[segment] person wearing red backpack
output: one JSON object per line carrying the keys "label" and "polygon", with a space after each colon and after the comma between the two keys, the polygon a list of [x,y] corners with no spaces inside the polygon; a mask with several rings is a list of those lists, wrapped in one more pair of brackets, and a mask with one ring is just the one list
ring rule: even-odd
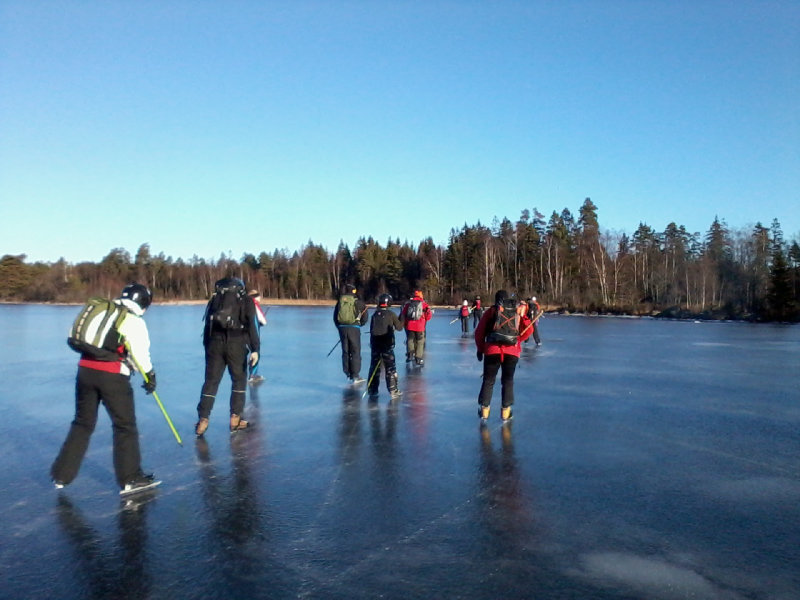
{"label": "person wearing red backpack", "polygon": [[461,323],[462,337],[468,337],[469,321],[470,312],[471,312],[468,302],[465,298],[459,310],[459,316]]}
{"label": "person wearing red backpack", "polygon": [[495,303],[485,311],[474,333],[478,360],[483,362],[483,370],[482,385],[478,396],[479,416],[483,423],[488,419],[494,384],[499,370],[501,374],[501,417],[504,424],[512,418],[512,406],[514,402],[514,394],[513,379],[521,351],[520,343],[529,337],[532,331],[531,321],[527,316],[527,306],[525,302],[517,302],[515,296],[502,289],[495,294]]}
{"label": "person wearing red backpack", "polygon": [[473,330],[476,328],[483,314],[484,310],[481,302],[481,298],[478,294],[474,300],[471,309],[472,314],[473,318]]}
{"label": "person wearing red backpack", "polygon": [[416,290],[413,296],[403,307],[401,311],[401,316],[406,334],[406,343],[407,347],[406,360],[408,362],[414,360],[417,366],[424,366],[424,360],[425,332],[427,323],[433,315],[433,311],[424,300],[422,291]]}

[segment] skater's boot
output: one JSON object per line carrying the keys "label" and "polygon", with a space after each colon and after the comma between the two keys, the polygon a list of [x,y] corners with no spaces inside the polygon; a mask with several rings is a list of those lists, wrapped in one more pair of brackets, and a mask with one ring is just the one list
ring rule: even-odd
{"label": "skater's boot", "polygon": [[161,482],[159,481],[155,481],[153,474],[145,474],[140,472],[137,476],[131,479],[123,485],[120,494],[124,496],[153,487]]}
{"label": "skater's boot", "polygon": [[387,387],[391,397],[396,398],[403,394],[398,390],[398,375],[395,371],[387,376]]}
{"label": "skater's boot", "polygon": [[230,421],[230,430],[233,434],[233,432],[243,430],[247,428],[249,424],[249,422],[243,419],[237,414],[231,414]]}
{"label": "skater's boot", "polygon": [[209,424],[209,418],[200,418],[196,425],[195,431],[197,437],[201,437],[205,433],[208,428]]}
{"label": "skater's boot", "polygon": [[478,415],[481,419],[482,421],[486,421],[489,417],[490,411],[490,407],[488,406],[480,406],[478,413]]}
{"label": "skater's boot", "polygon": [[513,417],[511,406],[504,406],[506,407],[502,407],[501,414],[501,418],[504,423],[510,421]]}

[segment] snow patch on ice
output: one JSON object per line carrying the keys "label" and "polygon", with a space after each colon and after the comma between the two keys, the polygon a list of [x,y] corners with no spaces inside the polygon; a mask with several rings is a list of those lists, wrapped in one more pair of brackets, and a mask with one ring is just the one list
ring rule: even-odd
{"label": "snow patch on ice", "polygon": [[739,594],[722,589],[695,571],[686,567],[673,564],[661,558],[655,557],[646,557],[617,552],[601,552],[585,555],[582,559],[582,564],[586,575],[611,587],[625,586],[634,593],[656,600],[674,600],[686,598],[724,600],[735,600],[741,598]]}

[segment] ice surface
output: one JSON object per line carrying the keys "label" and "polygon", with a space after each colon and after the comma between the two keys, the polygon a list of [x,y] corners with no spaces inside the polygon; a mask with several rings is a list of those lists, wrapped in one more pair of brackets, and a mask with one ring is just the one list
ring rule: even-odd
{"label": "ice surface", "polygon": [[[0,306],[0,371],[4,388],[0,402],[0,519],[0,573],[3,598],[205,598],[520,598],[553,599],[800,598],[800,370],[800,328],[784,326],[547,316],[541,323],[542,347],[526,345],[517,371],[515,417],[510,427],[499,424],[499,381],[488,426],[481,429],[476,413],[481,371],[471,339],[462,339],[452,311],[440,309],[429,326],[425,368],[406,369],[401,332],[396,351],[403,397],[391,404],[383,382],[377,404],[361,398],[363,389],[347,386],[338,349],[325,358],[337,340],[330,309],[273,307],[262,332],[264,384],[250,388],[246,413],[255,429],[230,436],[227,425],[229,379],[224,379],[205,439],[192,435],[202,377],[201,306],[154,306],[147,312],[160,397],[185,442],[179,447],[154,401],[134,383],[144,463],[164,484],[137,498],[119,501],[111,462],[110,423],[103,411],[78,478],[61,492],[53,489],[47,473],[72,419],[76,355],[64,343],[77,307]],[[369,366],[368,335],[364,335],[362,377]]]}

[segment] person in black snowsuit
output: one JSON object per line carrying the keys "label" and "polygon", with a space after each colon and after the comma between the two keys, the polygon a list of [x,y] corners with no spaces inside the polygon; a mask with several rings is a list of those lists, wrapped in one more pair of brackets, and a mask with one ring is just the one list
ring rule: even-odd
{"label": "person in black snowsuit", "polygon": [[387,294],[380,294],[378,301],[378,306],[371,319],[370,326],[370,341],[371,351],[370,378],[368,382],[368,390],[371,397],[377,396],[380,382],[380,366],[382,362],[385,373],[387,388],[392,398],[400,397],[401,393],[398,388],[398,377],[396,369],[394,350],[395,342],[394,332],[403,330],[403,322],[389,307],[391,303],[391,296]]}
{"label": "person in black snowsuit", "polygon": [[[357,289],[351,285],[345,285],[333,313],[333,321],[337,328],[340,338],[342,353],[342,367],[345,374],[352,383],[357,384],[361,383],[365,380],[360,377],[361,361],[361,329],[368,321],[367,308],[364,302],[357,297]],[[346,310],[352,313],[351,318],[340,319],[340,311],[343,312],[342,307],[348,301],[352,306]]]}
{"label": "person in black snowsuit", "polygon": [[224,329],[213,317],[214,297],[209,302],[206,312],[203,340],[205,351],[205,377],[201,392],[201,397],[197,406],[198,420],[195,430],[196,436],[202,436],[208,428],[210,414],[213,408],[217,391],[226,367],[231,377],[232,383],[230,401],[230,432],[245,429],[250,423],[241,418],[245,405],[248,375],[247,371],[248,355],[251,366],[259,361],[260,343],[254,304],[246,295],[244,281],[234,278],[224,278],[215,283],[215,295],[233,292],[238,296],[238,313],[233,316],[231,325]]}

